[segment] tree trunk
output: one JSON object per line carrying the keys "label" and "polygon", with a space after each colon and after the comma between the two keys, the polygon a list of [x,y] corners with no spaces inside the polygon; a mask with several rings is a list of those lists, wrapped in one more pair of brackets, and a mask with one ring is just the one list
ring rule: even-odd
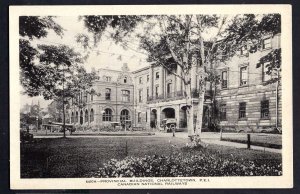
{"label": "tree trunk", "polygon": [[186,106],[187,122],[188,136],[190,137],[194,135],[194,121],[193,123],[194,117],[193,108],[191,94],[191,84],[187,84],[189,85],[185,85],[186,101]]}
{"label": "tree trunk", "polygon": [[205,91],[206,90],[199,92],[199,98],[198,105],[197,114],[196,129],[195,133],[197,136],[201,136],[200,135],[202,131],[203,115],[204,98]]}
{"label": "tree trunk", "polygon": [[198,69],[199,77],[199,87],[198,85],[199,91],[198,108],[197,112],[196,129],[196,135],[199,137],[202,131],[203,110],[206,87],[205,74],[205,67],[204,69],[205,63],[204,47],[203,38],[201,37],[201,33],[199,29],[198,29],[200,45],[200,55],[201,63],[199,63]]}

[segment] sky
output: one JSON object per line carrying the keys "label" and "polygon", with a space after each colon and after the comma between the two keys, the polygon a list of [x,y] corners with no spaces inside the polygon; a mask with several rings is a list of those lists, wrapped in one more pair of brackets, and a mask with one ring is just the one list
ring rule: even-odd
{"label": "sky", "polygon": [[[93,68],[97,69],[102,68],[107,68],[115,70],[121,70],[121,68],[124,63],[127,63],[130,71],[133,71],[144,67],[150,64],[146,62],[147,54],[141,54],[145,51],[138,49],[138,42],[133,40],[129,41],[129,49],[125,49],[120,45],[116,45],[105,33],[98,45],[88,50],[90,51],[88,59],[84,62],[84,66],[88,72]],[[85,29],[83,21],[79,20],[79,16],[60,16],[53,19],[64,28],[64,33],[63,37],[58,36],[56,33],[50,30],[47,37],[40,39],[36,39],[32,41],[33,45],[41,44],[54,45],[65,44],[79,52],[84,56],[87,52],[80,43],[76,43],[76,35],[81,34],[89,34],[91,39],[92,40],[92,35]],[[21,107],[27,104],[35,104],[40,103],[41,107],[46,108],[51,101],[46,101],[41,97],[36,97],[32,98],[21,94]],[[217,33],[217,29],[213,29],[203,34],[204,39],[209,39]],[[93,46],[93,41],[89,42]],[[143,30],[142,28],[139,29]]]}
{"label": "sky", "polygon": [[[122,46],[114,44],[112,40],[104,36],[99,43],[96,48],[92,48],[92,51],[90,51],[89,57],[83,65],[89,72],[93,68],[97,69],[102,68],[107,68],[117,70],[121,70],[122,64],[127,63],[131,72],[137,69],[142,68],[149,65],[146,61],[146,55],[140,53],[137,47],[137,43],[133,43],[130,45],[130,49],[125,50]],[[64,44],[69,46],[84,55],[86,52],[80,44],[76,42],[76,35],[82,33],[88,33],[84,26],[83,22],[79,21],[79,17],[73,17],[70,16],[66,17],[57,17],[53,19],[64,28],[64,35],[62,38],[57,35],[52,31],[49,31],[47,37],[39,40],[34,40],[33,44],[51,44],[55,45]],[[46,108],[51,101],[46,101],[41,97],[29,97],[26,95],[21,95],[21,107],[27,104],[35,104],[40,103],[41,107]]]}

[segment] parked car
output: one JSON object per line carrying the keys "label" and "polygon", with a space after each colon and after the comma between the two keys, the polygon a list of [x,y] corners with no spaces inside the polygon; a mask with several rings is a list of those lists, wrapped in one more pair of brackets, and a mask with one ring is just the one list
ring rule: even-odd
{"label": "parked car", "polygon": [[173,128],[176,132],[177,131],[176,120],[175,118],[169,118],[167,119],[163,119],[161,123],[161,127],[162,127],[164,131],[168,132],[172,132]]}

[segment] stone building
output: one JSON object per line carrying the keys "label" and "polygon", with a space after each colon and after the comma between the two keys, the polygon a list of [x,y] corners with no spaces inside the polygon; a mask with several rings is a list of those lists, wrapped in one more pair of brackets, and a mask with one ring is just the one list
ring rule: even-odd
{"label": "stone building", "polygon": [[273,36],[266,36],[262,41],[260,46],[256,52],[249,52],[249,45],[243,45],[240,51],[227,62],[216,64],[216,66],[221,77],[221,83],[217,89],[216,98],[218,102],[220,114],[220,125],[225,129],[244,130],[255,130],[259,129],[261,131],[268,129],[268,128],[281,127],[282,110],[281,97],[281,88],[280,83],[277,89],[277,83],[270,84],[266,84],[274,75],[268,75],[267,73],[268,69],[266,67],[267,63],[258,68],[257,67],[258,60],[274,49],[280,49],[280,34]]}
{"label": "stone building", "polygon": [[[160,129],[162,121],[167,118],[175,118],[178,127],[187,130],[186,100],[184,97],[184,85],[181,79],[177,77],[165,68],[154,63],[146,67],[130,72],[126,63],[120,71],[105,69],[99,69],[98,72],[100,79],[94,82],[91,88],[102,95],[89,95],[88,93],[82,92],[78,97],[79,106],[71,105],[69,112],[71,123],[90,125],[131,120],[133,127]],[[277,87],[277,83],[269,84],[265,84],[273,76],[268,74],[264,64],[261,68],[257,68],[258,60],[274,49],[280,48],[280,34],[273,36],[267,36],[261,41],[261,46],[256,52],[250,53],[250,45],[242,45],[241,50],[237,52],[233,57],[226,61],[213,64],[221,79],[221,83],[214,88],[207,82],[203,112],[203,129],[209,129],[212,125],[212,117],[217,118],[218,122],[217,124],[225,130],[246,130],[265,129],[281,125],[281,86]],[[191,70],[191,79],[192,97],[194,116],[196,118],[198,99],[197,89],[199,82],[196,72],[196,63]],[[173,65],[172,70],[178,74],[182,71],[179,66]],[[218,107],[218,111],[212,111],[214,106]]]}
{"label": "stone building", "polygon": [[[265,84],[274,75],[268,75],[267,72],[266,64],[257,69],[257,64],[260,58],[264,56],[274,49],[280,48],[280,34],[273,36],[265,36],[256,52],[250,53],[250,45],[243,45],[239,51],[233,57],[226,61],[213,64],[221,79],[221,83],[215,89],[207,82],[203,112],[203,126],[204,130],[212,126],[212,117],[217,118],[218,122],[217,124],[225,130],[243,131],[256,130],[262,131],[269,128],[281,127],[281,86],[275,83],[271,84]],[[163,119],[168,118],[176,118],[178,128],[186,128],[187,122],[187,118],[185,109],[186,105],[186,100],[183,96],[184,86],[182,81],[163,67],[152,63],[149,67],[143,68],[132,72],[134,81],[135,91],[135,110],[137,121],[136,125],[159,129]],[[198,99],[196,88],[199,80],[196,74],[196,67],[193,66],[191,72],[191,81],[194,118],[196,115]],[[181,70],[179,66],[171,68],[179,75]],[[219,109],[213,113],[212,108],[214,103]]]}
{"label": "stone building", "polygon": [[134,87],[132,78],[128,68],[127,64],[124,64],[121,71],[112,70],[108,69],[99,69],[97,73],[98,73],[99,79],[94,82],[90,90],[94,90],[96,94],[92,95],[92,94],[88,92],[82,91],[79,96],[70,103],[71,105],[69,108],[68,112],[71,119],[70,122],[71,123],[88,126],[92,126],[99,125],[107,123],[115,122],[119,122],[127,120],[132,120],[133,118]]}

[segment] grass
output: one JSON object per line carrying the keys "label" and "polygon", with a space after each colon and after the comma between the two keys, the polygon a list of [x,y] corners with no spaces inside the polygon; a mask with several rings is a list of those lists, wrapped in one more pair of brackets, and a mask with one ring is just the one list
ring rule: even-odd
{"label": "grass", "polygon": [[[272,134],[265,134],[259,133],[257,134],[253,133],[250,135],[250,139],[251,145],[253,145],[271,148],[281,149],[282,147],[282,136],[277,134],[278,135]],[[222,133],[222,141],[227,141],[240,143],[247,144],[247,134],[244,133],[240,134],[236,134],[232,133],[228,134],[224,133],[223,135]]]}
{"label": "grass", "polygon": [[[134,156],[141,157],[147,155],[170,155],[175,151],[184,152],[183,148],[188,141],[187,139],[179,138],[153,137],[150,136],[146,137],[110,137],[88,138],[60,138],[38,139],[35,143],[21,144],[21,178],[42,178],[82,177],[89,172],[98,170],[99,167],[102,167],[102,164],[113,158],[118,159],[122,159],[128,156]],[[227,157],[232,154],[237,157],[252,160],[276,160],[281,161],[281,154],[263,152],[254,150],[240,149],[229,147],[210,144],[207,148],[210,152],[218,152],[221,157]]]}

